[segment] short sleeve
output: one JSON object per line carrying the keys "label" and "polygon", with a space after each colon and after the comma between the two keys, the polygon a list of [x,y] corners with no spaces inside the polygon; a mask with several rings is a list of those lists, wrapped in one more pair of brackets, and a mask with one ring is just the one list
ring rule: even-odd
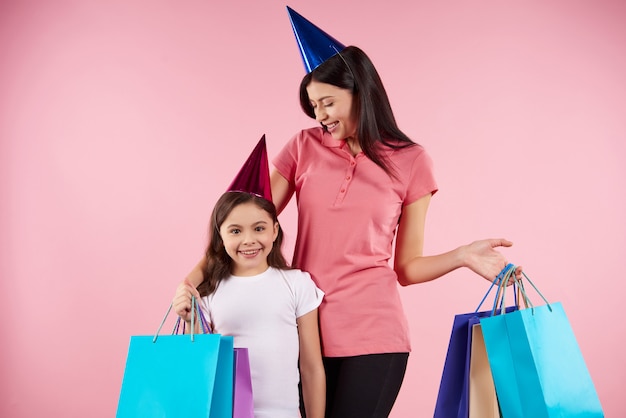
{"label": "short sleeve", "polygon": [[296,309],[296,319],[306,314],[319,307],[324,296],[324,292],[315,285],[309,273],[296,269],[289,272],[293,275],[293,280],[295,293]]}
{"label": "short sleeve", "polygon": [[418,145],[417,150],[418,152],[412,164],[407,186],[407,191],[404,204],[408,205],[429,194],[434,194],[439,190],[435,179],[432,159],[423,147]]}
{"label": "short sleeve", "polygon": [[277,171],[291,183],[294,182],[298,159],[299,139],[302,135],[302,131],[292,137],[272,161],[273,164]]}

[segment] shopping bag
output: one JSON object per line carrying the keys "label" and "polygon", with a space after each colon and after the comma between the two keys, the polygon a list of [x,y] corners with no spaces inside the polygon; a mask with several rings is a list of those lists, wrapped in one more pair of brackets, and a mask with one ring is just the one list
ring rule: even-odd
{"label": "shopping bag", "polygon": [[[117,410],[116,418],[159,417],[192,417],[231,418],[233,410],[233,337],[216,334],[194,334],[195,326],[194,319],[196,315],[192,315],[192,326],[189,335],[177,335],[179,320],[172,335],[158,335],[171,309],[171,305],[155,336],[131,336]],[[198,311],[197,301],[193,298],[194,311]]]}
{"label": "shopping bag", "polygon": [[253,392],[252,387],[248,348],[234,348],[234,382],[233,405],[233,418],[254,418]]}
{"label": "shopping bag", "polygon": [[494,384],[489,364],[483,337],[479,318],[474,317],[470,320],[471,332],[471,344],[469,374],[469,412],[468,414],[469,418],[500,418],[499,407]]}
{"label": "shopping bag", "polygon": [[544,301],[545,305],[535,307],[524,291],[524,299],[528,307],[511,313],[504,313],[480,319],[487,353],[502,414],[506,418],[524,417],[542,418],[565,417],[603,417],[604,414],[592,380],[570,324],[561,303],[549,303],[524,273],[524,278],[536,291]]}
{"label": "shopping bag", "polygon": [[[472,336],[472,326],[479,322],[480,318],[489,316],[493,314],[494,308],[487,311],[478,311],[495,285],[504,280],[504,270],[494,280],[474,312],[459,314],[455,315],[449,343],[444,365],[434,412],[434,418],[469,418],[469,385]],[[500,287],[493,301],[495,306],[500,299]],[[517,307],[512,306],[505,308],[507,312],[513,311]]]}

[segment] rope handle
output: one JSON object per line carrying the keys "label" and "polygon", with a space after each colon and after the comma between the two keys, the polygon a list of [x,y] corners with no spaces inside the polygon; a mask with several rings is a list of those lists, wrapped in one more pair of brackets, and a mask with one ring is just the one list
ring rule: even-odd
{"label": "rope handle", "polygon": [[[212,331],[197,299],[192,294],[192,310],[191,315],[190,338],[192,342],[196,341],[194,337],[195,333],[195,325],[196,313],[200,321],[202,332],[206,334],[211,334]],[[153,339],[153,344],[157,340],[160,332],[170,313],[174,303],[172,301],[156,332]],[[171,335],[177,335],[180,329],[181,317],[179,316],[176,321]],[[182,330],[182,334],[184,334],[186,325],[183,321]]]}
{"label": "rope handle", "polygon": [[505,304],[506,290],[508,286],[508,282],[513,279],[514,303],[519,310],[521,300],[525,308],[530,308],[534,315],[534,305],[531,301],[525,289],[524,281],[529,283],[546,304],[549,310],[552,311],[552,307],[548,301],[526,274],[522,271],[523,279],[518,277],[514,274],[517,268],[514,264],[509,263],[498,275],[491,284],[487,292],[481,301],[475,312],[479,310],[492,288],[497,284],[498,288],[494,301],[492,309],[492,315],[500,314],[504,314],[506,309]]}
{"label": "rope handle", "polygon": [[[509,262],[502,270],[491,283],[491,284],[487,291],[474,312],[478,312],[482,306],[487,297],[496,284],[498,284],[498,289],[494,299],[494,307],[500,297],[501,289],[500,284],[504,282],[505,276],[511,267],[515,266]],[[517,298],[516,298],[515,302],[517,306]],[[517,297],[517,291],[514,295]],[[506,281],[508,281],[508,276],[507,279]]]}

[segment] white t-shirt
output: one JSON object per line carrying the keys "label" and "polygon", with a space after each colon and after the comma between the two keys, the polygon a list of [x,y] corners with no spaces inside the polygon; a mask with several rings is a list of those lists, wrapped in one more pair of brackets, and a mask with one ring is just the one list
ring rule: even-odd
{"label": "white t-shirt", "polygon": [[233,336],[235,347],[247,347],[249,351],[254,400],[255,418],[290,418],[299,417],[299,395],[298,391],[299,375],[298,367],[299,347],[298,332],[296,319],[316,309],[321,303],[324,293],[315,286],[309,274],[300,270],[282,270],[271,267],[259,275],[247,277],[231,276],[221,281],[213,294],[203,298],[204,306],[215,333]]}

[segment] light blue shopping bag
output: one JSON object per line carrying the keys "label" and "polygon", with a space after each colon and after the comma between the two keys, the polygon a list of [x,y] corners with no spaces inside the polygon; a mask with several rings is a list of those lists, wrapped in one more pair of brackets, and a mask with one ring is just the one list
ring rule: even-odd
{"label": "light blue shopping bag", "polygon": [[534,307],[524,290],[523,281],[518,281],[527,308],[480,319],[486,349],[503,418],[553,418],[578,417],[582,418],[605,417],[592,380],[572,329],[561,303],[548,303],[524,273],[525,280],[533,286],[537,292],[545,300],[545,305]]}
{"label": "light blue shopping bag", "polygon": [[[233,357],[234,353],[233,337],[216,334],[199,334],[177,335],[175,330],[172,335],[159,336],[160,327],[155,336],[131,336],[117,410],[116,418],[159,418],[182,417],[232,418],[233,410]],[[192,331],[195,326],[192,315]],[[194,305],[197,310],[197,303],[194,298]],[[169,309],[161,325],[169,313]]]}

